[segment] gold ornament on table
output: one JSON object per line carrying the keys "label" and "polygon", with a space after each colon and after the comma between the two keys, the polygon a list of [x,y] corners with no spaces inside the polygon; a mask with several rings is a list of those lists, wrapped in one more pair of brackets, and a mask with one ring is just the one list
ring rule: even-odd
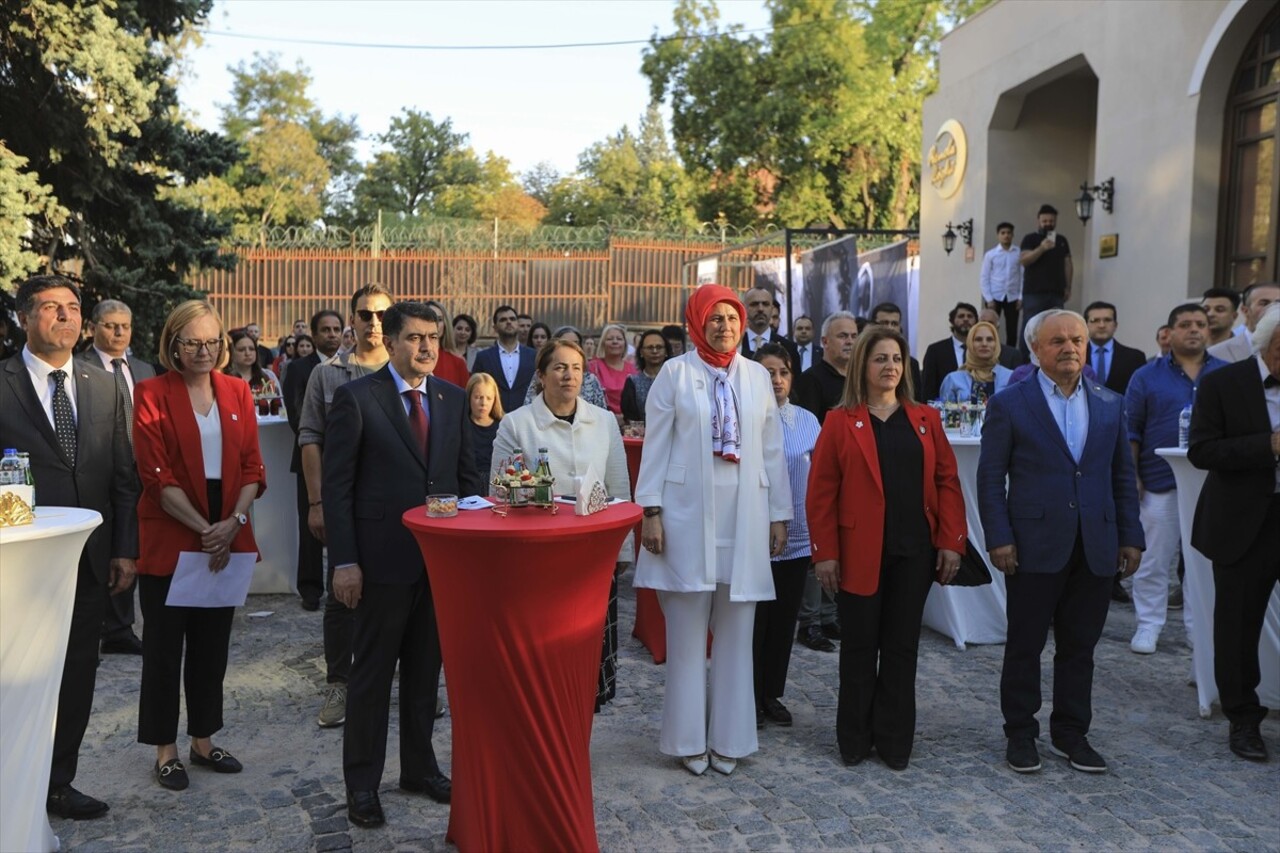
{"label": "gold ornament on table", "polygon": [[555,479],[551,474],[547,448],[539,448],[536,466],[531,470],[525,463],[522,448],[515,448],[515,454],[500,465],[491,483],[493,496],[499,500],[491,510],[504,517],[511,508],[532,507],[547,509],[554,515],[558,513],[553,491]]}
{"label": "gold ornament on table", "polygon": [[8,527],[32,524],[34,520],[34,512],[32,506],[25,501],[13,491],[4,491],[0,496],[0,527]]}

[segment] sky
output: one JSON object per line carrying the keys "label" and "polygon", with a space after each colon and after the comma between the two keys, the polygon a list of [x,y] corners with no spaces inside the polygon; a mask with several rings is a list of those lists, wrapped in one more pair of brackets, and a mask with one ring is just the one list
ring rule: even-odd
{"label": "sky", "polygon": [[[582,151],[628,124],[634,131],[649,100],[649,82],[639,71],[644,44],[528,50],[420,50],[299,44],[284,39],[346,42],[364,45],[539,45],[637,40],[671,32],[674,0],[270,0],[217,0],[205,28],[204,44],[190,51],[180,90],[181,101],[200,126],[216,130],[232,84],[228,67],[252,60],[253,53],[278,53],[282,67],[292,68],[299,60],[309,68],[313,79],[310,95],[323,113],[356,117],[364,138],[358,152],[364,161],[379,147],[373,137],[387,129],[390,119],[406,107],[428,112],[438,121],[450,117],[455,131],[468,133],[474,150],[506,157],[517,172],[546,160],[562,173],[572,172]],[[752,29],[768,25],[761,0],[719,0],[722,26],[736,22]]]}

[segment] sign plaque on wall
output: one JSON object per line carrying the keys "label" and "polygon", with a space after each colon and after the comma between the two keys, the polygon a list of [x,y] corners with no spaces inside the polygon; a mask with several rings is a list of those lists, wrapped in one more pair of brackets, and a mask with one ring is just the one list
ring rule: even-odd
{"label": "sign plaque on wall", "polygon": [[942,124],[928,153],[929,180],[942,199],[951,198],[961,187],[967,162],[967,141],[964,130],[958,121],[951,118]]}
{"label": "sign plaque on wall", "polygon": [[1099,239],[1099,258],[1112,258],[1118,256],[1118,234],[1102,235]]}

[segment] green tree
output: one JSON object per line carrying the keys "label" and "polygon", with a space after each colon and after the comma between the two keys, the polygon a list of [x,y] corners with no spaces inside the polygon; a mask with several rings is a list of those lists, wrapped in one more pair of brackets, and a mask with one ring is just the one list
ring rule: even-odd
{"label": "green tree", "polygon": [[87,308],[104,298],[121,298],[135,311],[135,348],[144,355],[153,353],[155,335],[172,304],[194,294],[183,282],[193,267],[229,267],[235,259],[217,250],[226,229],[202,210],[186,205],[171,190],[223,172],[235,161],[236,151],[222,136],[190,129],[181,120],[172,73],[180,43],[207,18],[213,0],[120,0],[94,3],[28,0],[0,5],[0,135],[5,150],[0,159],[0,243],[4,244],[0,283],[8,289],[30,271],[80,270]]}
{"label": "green tree", "polygon": [[[670,99],[675,150],[703,192],[699,212],[705,214],[709,198],[738,202],[721,208],[737,224],[773,222],[794,226],[841,221],[848,226],[906,228],[918,218],[922,107],[924,98],[935,89],[937,45],[946,27],[973,13],[990,0],[767,0],[773,30],[764,35],[745,37],[736,25],[722,30],[713,0],[680,0],[673,15],[676,39],[652,39],[641,68],[649,79],[654,99]],[[754,193],[755,204],[742,204]]]}
{"label": "green tree", "polygon": [[556,168],[550,162],[543,161],[536,164],[527,171],[521,174],[521,184],[526,194],[544,206],[549,205],[552,187],[559,181],[561,176]]}
{"label": "green tree", "polygon": [[428,113],[405,108],[401,114],[392,118],[388,131],[376,137],[386,150],[378,152],[366,167],[362,178],[355,188],[355,207],[358,218],[366,222],[376,218],[378,211],[401,217],[420,216],[432,212],[438,194],[446,188],[474,183],[480,180],[481,165],[467,144],[468,135],[454,130],[450,118],[437,122]]}
{"label": "green tree", "polygon": [[[530,228],[539,224],[547,212],[547,208],[526,193],[517,181],[508,161],[490,150],[478,164],[474,173],[475,180],[443,186],[436,195],[432,208],[434,214],[463,219],[499,220]],[[474,159],[474,153],[468,148],[466,153]]]}

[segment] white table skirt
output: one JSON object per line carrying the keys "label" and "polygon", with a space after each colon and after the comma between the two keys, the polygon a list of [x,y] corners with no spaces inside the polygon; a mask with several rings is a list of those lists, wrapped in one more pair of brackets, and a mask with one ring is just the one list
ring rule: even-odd
{"label": "white table skirt", "polygon": [[261,560],[256,566],[249,592],[253,594],[296,592],[296,574],[298,539],[296,497],[296,475],[289,470],[295,436],[285,416],[258,417],[260,447],[266,471],[268,489],[254,504],[252,510],[254,536],[259,548]]}
{"label": "white table skirt", "polygon": [[[926,602],[923,619],[924,625],[954,640],[957,648],[964,650],[966,643],[992,644],[1005,642],[1007,633],[1005,576],[987,562],[993,578],[992,584],[976,587],[944,587],[934,584]],[[968,536],[986,561],[987,557],[985,538],[980,520],[976,490],[976,473],[980,447],[980,438],[947,435],[957,457],[958,473],[965,504]]]}
{"label": "white table skirt", "polygon": [[0,792],[0,851],[54,851],[60,843],[53,833],[45,809],[50,774],[57,703],[66,654],[80,557],[89,535],[103,522],[99,512],[79,508],[39,507],[34,524],[0,529]]}
{"label": "white table skirt", "polygon": [[[1197,503],[1207,472],[1196,468],[1188,461],[1186,449],[1168,448],[1154,451],[1167,460],[1174,472],[1178,494],[1179,516],[1185,568],[1184,591],[1184,607],[1192,608],[1193,665],[1201,717],[1208,718],[1219,697],[1213,667],[1214,647],[1213,635],[1215,591],[1211,561],[1191,545],[1191,533]],[[1259,645],[1261,680],[1257,691],[1261,705],[1271,708],[1280,707],[1280,591],[1273,589],[1266,614]]]}

